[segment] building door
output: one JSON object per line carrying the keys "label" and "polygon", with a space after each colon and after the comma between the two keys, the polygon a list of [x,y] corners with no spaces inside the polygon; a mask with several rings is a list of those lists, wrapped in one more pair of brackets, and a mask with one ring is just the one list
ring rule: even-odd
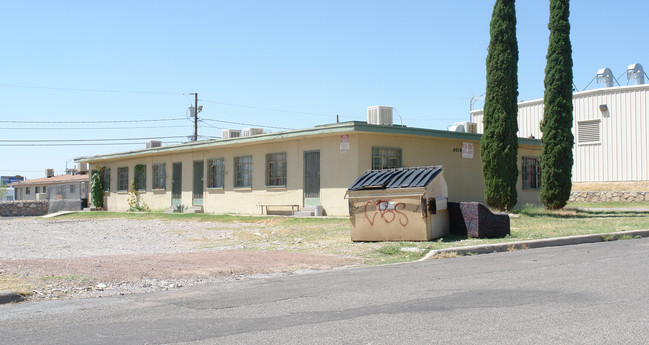
{"label": "building door", "polygon": [[320,205],[320,151],[308,151],[304,153],[304,206],[307,207]]}
{"label": "building door", "polygon": [[192,204],[196,206],[203,205],[204,178],[204,163],[201,159],[201,161],[193,161],[193,199]]}
{"label": "building door", "polygon": [[177,206],[182,204],[182,163],[178,162],[179,163],[173,163],[172,168],[172,205]]}

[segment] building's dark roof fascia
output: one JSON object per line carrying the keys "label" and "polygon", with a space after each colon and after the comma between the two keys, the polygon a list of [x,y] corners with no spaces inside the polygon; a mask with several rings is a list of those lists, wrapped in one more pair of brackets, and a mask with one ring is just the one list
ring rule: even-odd
{"label": "building's dark roof fascia", "polygon": [[366,172],[355,181],[348,189],[348,191],[371,190],[376,190],[424,187],[430,183],[443,171],[443,167],[441,166],[418,167],[377,170],[371,170]]}
{"label": "building's dark roof fascia", "polygon": [[[248,137],[240,137],[228,139],[201,141],[160,147],[108,154],[75,158],[75,162],[85,162],[119,158],[130,158],[141,155],[148,154],[158,154],[183,151],[185,152],[207,148],[215,148],[223,145],[253,143],[262,142],[270,140],[285,139],[314,135],[355,132],[408,135],[414,135],[439,138],[446,138],[460,140],[465,140],[480,141],[482,134],[463,133],[440,130],[399,126],[374,125],[359,121],[350,121],[347,122],[318,126],[317,127],[256,135]],[[540,146],[540,140],[536,139],[532,139],[518,138],[519,144],[524,144]]]}

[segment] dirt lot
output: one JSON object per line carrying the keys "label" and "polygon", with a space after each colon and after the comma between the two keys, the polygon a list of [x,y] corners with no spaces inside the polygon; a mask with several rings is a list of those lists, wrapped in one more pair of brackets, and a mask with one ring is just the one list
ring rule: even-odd
{"label": "dirt lot", "polygon": [[[28,295],[30,300],[93,297],[157,291],[204,283],[248,277],[257,275],[298,273],[313,270],[320,270],[356,264],[358,260],[351,257],[272,250],[249,249],[237,244],[232,235],[243,227],[254,236],[266,225],[261,223],[257,228],[235,223],[117,219],[47,220],[36,218],[0,218],[0,290],[5,289],[15,290]],[[224,246],[204,245],[223,242]]]}

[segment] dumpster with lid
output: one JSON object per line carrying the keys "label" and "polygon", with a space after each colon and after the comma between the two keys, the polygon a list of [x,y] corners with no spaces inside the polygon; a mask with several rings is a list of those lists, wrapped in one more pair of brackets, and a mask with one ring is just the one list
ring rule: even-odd
{"label": "dumpster with lid", "polygon": [[447,207],[448,193],[442,166],[419,167],[377,170],[368,171],[357,179],[347,190],[346,197],[349,201],[349,210],[351,221],[351,241],[426,241],[445,236],[449,231],[449,220]]}

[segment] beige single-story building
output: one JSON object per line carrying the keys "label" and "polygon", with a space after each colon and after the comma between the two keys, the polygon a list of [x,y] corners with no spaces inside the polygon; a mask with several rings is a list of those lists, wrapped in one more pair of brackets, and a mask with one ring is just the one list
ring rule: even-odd
{"label": "beige single-story building", "polygon": [[[89,181],[89,174],[61,175],[55,175],[48,173],[46,177],[16,182],[11,184],[15,192],[15,200],[40,200],[55,199],[59,196],[66,196],[69,194],[73,194],[82,199],[87,197],[87,193]],[[68,189],[64,191],[56,188],[63,188],[65,185]]]}
{"label": "beige single-story building", "polygon": [[[453,201],[484,201],[484,180],[481,169],[480,148],[481,135],[392,125],[378,125],[354,121],[320,126],[312,128],[263,134],[247,131],[250,135],[225,139],[202,141],[117,153],[75,158],[76,162],[89,164],[90,171],[102,171],[105,191],[105,207],[110,211],[124,211],[128,209],[128,192],[134,180],[140,199],[153,210],[167,209],[175,205],[186,207],[196,206],[209,213],[259,214],[274,207],[300,208],[320,205],[324,214],[337,216],[348,215],[349,207],[345,196],[348,186],[367,170],[374,169],[443,165],[448,189],[448,200]],[[530,203],[538,204],[538,159],[541,149],[540,140],[519,138],[519,168],[521,176],[517,185],[519,205]]]}

